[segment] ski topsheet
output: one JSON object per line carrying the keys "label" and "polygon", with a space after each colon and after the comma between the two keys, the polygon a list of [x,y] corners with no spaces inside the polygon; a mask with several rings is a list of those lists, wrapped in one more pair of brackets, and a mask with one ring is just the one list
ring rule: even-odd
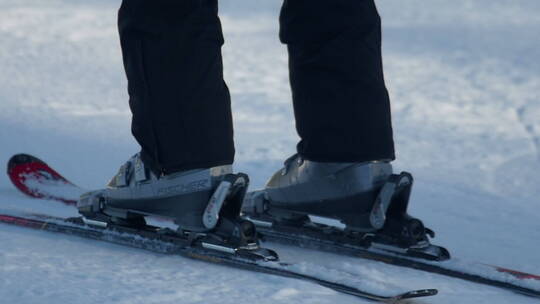
{"label": "ski topsheet", "polygon": [[16,154],[9,160],[7,168],[8,175],[14,186],[22,192],[32,197],[59,201],[69,205],[75,205],[78,198],[84,191],[84,190],[70,182],[53,169],[49,167],[46,163],[35,157],[27,154]]}
{"label": "ski topsheet", "polygon": [[[428,261],[399,255],[372,248],[367,249],[358,245],[341,243],[334,240],[314,235],[303,235],[259,225],[258,231],[264,234],[268,240],[305,247],[377,261],[400,266],[462,279],[501,288],[536,297],[540,297],[540,276],[506,268],[480,263],[464,261],[454,257],[448,261]],[[78,197],[84,190],[74,185],[39,159],[25,154],[19,154],[12,157],[8,164],[8,173],[14,185],[20,190],[30,196],[57,200],[69,204],[75,204]]]}
{"label": "ski topsheet", "polygon": [[[339,292],[374,301],[389,303],[394,303],[407,299],[431,296],[438,294],[436,289],[427,289],[407,291],[394,295],[380,295],[373,291],[366,290],[344,283],[342,278],[339,282],[333,280],[329,277],[325,277],[326,270],[311,264],[308,268],[294,264],[272,261],[256,261],[210,249],[190,246],[188,241],[176,236],[175,233],[139,231],[132,228],[114,227],[114,229],[88,226],[81,220],[60,218],[44,215],[28,214],[18,215],[0,214],[0,222],[23,227],[59,233],[117,244],[151,251],[164,254],[173,254],[204,261],[262,273],[270,274],[312,282]],[[316,274],[310,273],[313,268]]]}

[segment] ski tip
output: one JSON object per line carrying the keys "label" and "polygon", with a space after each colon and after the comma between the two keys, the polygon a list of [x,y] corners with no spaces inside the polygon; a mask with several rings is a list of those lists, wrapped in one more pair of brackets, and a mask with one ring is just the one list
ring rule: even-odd
{"label": "ski tip", "polygon": [[[44,188],[43,189],[35,185],[40,185],[54,183],[62,185],[74,185],[37,157],[27,154],[22,153],[20,154],[15,154],[9,159],[7,167],[7,173],[14,186],[23,193],[31,197],[38,198],[44,198],[56,200],[63,202],[69,205],[75,204],[76,200],[55,195],[48,190]],[[29,186],[28,181],[33,181],[34,186]]]}
{"label": "ski tip", "polygon": [[44,163],[43,161],[36,157],[28,154],[21,153],[13,155],[10,159],[9,159],[7,167],[8,175],[17,166],[26,164],[31,163]]}
{"label": "ski tip", "polygon": [[415,298],[431,296],[434,296],[438,294],[438,290],[436,289],[422,289],[420,290],[416,290],[407,292],[402,294],[397,297],[397,300],[402,300]]}

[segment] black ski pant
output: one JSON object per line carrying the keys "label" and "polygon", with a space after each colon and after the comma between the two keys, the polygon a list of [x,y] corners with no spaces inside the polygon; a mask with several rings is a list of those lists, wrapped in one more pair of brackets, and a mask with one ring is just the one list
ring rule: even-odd
{"label": "black ski pant", "polygon": [[[182,170],[214,166],[233,163],[234,156],[233,133],[229,91],[223,79],[221,48],[224,42],[218,14],[217,0],[124,0],[119,12],[118,24],[132,112],[132,132],[142,148],[143,160],[157,172],[167,173]],[[381,54],[381,32],[380,19],[373,0],[284,0],[280,18],[280,40],[288,46],[290,79],[297,131],[301,139],[297,146],[298,153],[306,159],[324,162],[355,162],[386,159],[393,160],[394,156],[389,97],[384,83]]]}

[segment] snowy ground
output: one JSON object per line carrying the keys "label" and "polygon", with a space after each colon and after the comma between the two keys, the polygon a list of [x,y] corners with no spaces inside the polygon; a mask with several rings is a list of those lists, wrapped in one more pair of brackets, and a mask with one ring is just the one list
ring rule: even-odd
{"label": "snowy ground", "polygon": [[[384,29],[384,58],[387,82],[393,102],[393,117],[398,157],[395,169],[412,171],[416,178],[411,211],[438,232],[437,243],[446,244],[455,256],[540,273],[540,101],[540,31],[540,3],[536,0],[499,0],[411,1],[387,0],[378,2]],[[89,188],[100,187],[138,147],[130,136],[126,89],[115,25],[119,1],[43,0],[0,0],[0,162],[5,162],[14,153],[27,152],[44,159],[75,182]],[[6,303],[334,303],[360,303],[357,299],[306,283],[230,269],[176,257],[163,256],[74,238],[58,238],[53,235],[0,225],[0,300]],[[222,17],[227,43],[224,49],[225,75],[232,92],[237,149],[236,169],[250,173],[254,188],[261,187],[266,179],[294,149],[296,140],[287,75],[285,50],[277,38],[278,0],[222,0]],[[373,279],[380,291],[388,291],[390,285],[405,288],[439,288],[440,296],[419,303],[533,303],[531,299],[495,289],[385,265],[282,247],[278,247],[284,260],[299,260],[305,257],[320,267],[332,267]],[[27,199],[16,191],[5,176],[0,176],[0,209],[41,211],[64,215],[75,214],[72,209],[52,203]],[[347,280],[346,272],[335,276]]]}

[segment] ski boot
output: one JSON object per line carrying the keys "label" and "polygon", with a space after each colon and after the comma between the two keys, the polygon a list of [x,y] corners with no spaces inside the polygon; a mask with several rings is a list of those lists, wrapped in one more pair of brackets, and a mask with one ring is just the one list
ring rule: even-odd
{"label": "ski boot", "polygon": [[[424,227],[421,221],[408,215],[407,210],[413,179],[409,173],[393,174],[391,164],[387,161],[376,161],[357,163],[325,163],[306,160],[297,154],[285,161],[284,168],[274,174],[268,182],[264,190],[247,193],[242,210],[244,215],[258,225],[261,232],[279,229],[284,232],[300,235],[307,234],[330,241],[351,242],[365,246],[432,260],[442,260],[450,258],[445,248],[431,245],[427,236],[435,237],[433,231]],[[336,227],[327,223],[338,220],[342,227]],[[314,216],[318,218],[319,223],[313,222]]]}
{"label": "ski boot", "polygon": [[90,225],[104,228],[109,227],[128,227],[139,230],[156,230],[156,227],[147,225],[145,219],[146,215],[173,220],[178,226],[177,235],[183,236],[191,242],[208,249],[270,260],[278,259],[274,252],[259,247],[254,224],[239,217],[242,202],[248,186],[249,180],[246,174],[232,174],[232,165],[182,171],[167,175],[157,176],[145,166],[138,153],[120,167],[118,172],[111,180],[105,189],[84,193],[76,204],[83,221]]}

